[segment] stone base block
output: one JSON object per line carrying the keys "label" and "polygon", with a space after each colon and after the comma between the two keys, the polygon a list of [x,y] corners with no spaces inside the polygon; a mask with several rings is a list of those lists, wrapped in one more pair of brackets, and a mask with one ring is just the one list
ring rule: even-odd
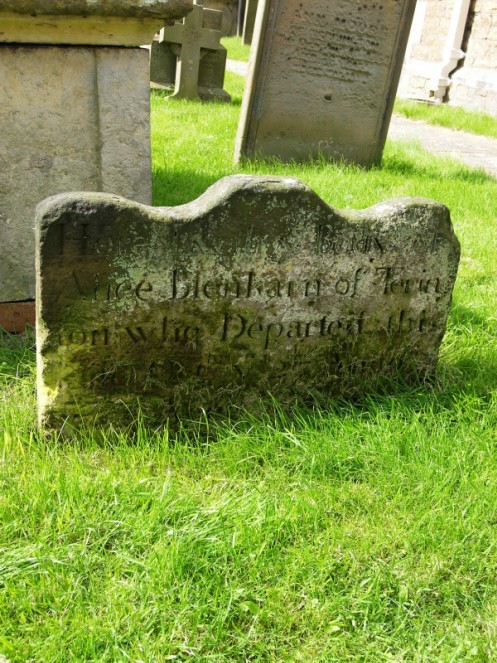
{"label": "stone base block", "polygon": [[34,212],[38,202],[49,195],[70,191],[90,191],[117,192],[138,202],[151,203],[148,52],[139,48],[109,48],[33,46],[16,46],[0,44],[0,217],[0,302],[33,299],[35,294],[35,269]]}
{"label": "stone base block", "polygon": [[25,331],[26,326],[35,326],[35,301],[26,301],[24,302],[14,302],[0,303],[0,328],[12,333],[21,333]]}

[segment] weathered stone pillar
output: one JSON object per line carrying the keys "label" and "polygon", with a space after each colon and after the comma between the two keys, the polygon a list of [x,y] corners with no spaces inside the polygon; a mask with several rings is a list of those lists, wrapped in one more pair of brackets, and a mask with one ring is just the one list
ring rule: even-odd
{"label": "weathered stone pillar", "polygon": [[154,34],[169,20],[180,18],[192,9],[192,0],[18,0],[0,0],[0,212],[0,326],[2,322],[2,303],[34,299],[35,289],[34,243],[33,221],[36,204],[48,195],[73,190],[114,192],[144,203],[151,203],[148,51],[138,46],[152,42]]}

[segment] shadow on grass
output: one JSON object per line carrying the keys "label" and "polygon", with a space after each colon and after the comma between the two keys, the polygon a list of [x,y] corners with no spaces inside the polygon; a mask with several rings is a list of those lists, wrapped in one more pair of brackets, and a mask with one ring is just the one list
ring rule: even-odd
{"label": "shadow on grass", "polygon": [[[425,163],[421,164],[416,162],[412,157],[404,157],[397,154],[385,156],[379,169],[386,173],[390,173],[393,175],[401,175],[419,178],[441,179],[440,164],[440,159],[432,166]],[[445,161],[451,166],[450,171],[445,175],[447,179],[459,181],[472,184],[480,184],[497,183],[496,179],[481,169],[476,169],[460,164],[456,161],[449,159]],[[420,152],[420,158],[422,158],[422,152]]]}
{"label": "shadow on grass", "polygon": [[490,322],[489,318],[481,313],[478,309],[466,307],[460,304],[457,304],[452,307],[450,314],[451,325],[456,328],[461,327],[465,327],[469,325],[477,327],[482,331],[485,332],[490,330]]}
{"label": "shadow on grass", "polygon": [[12,377],[18,378],[27,376],[33,373],[36,358],[35,351],[35,337],[34,328],[27,327],[25,334],[11,334],[0,327],[0,378],[7,380]]}
{"label": "shadow on grass", "polygon": [[172,98],[174,90],[170,89],[163,90],[161,89],[151,89],[151,95],[159,99],[169,99],[168,103],[175,104],[179,103],[184,104],[191,104],[194,106],[203,106],[207,105],[212,106],[220,106],[224,107],[227,103],[233,107],[241,107],[242,97],[235,92],[227,90],[231,97],[231,102],[223,101],[218,99],[208,100],[197,99],[187,100],[177,100]]}
{"label": "shadow on grass", "polygon": [[170,170],[160,167],[153,168],[153,206],[175,206],[187,203],[193,201],[206,191],[206,189],[216,182],[219,178],[214,175],[211,176],[193,171],[186,171]]}

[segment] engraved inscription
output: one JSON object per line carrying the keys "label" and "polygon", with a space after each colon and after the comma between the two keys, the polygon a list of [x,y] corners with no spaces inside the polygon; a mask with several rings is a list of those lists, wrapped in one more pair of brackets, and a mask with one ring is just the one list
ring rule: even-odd
{"label": "engraved inscription", "polygon": [[[289,70],[296,74],[307,75],[311,66],[315,78],[333,79],[337,82],[358,85],[367,84],[372,76],[372,67],[386,67],[389,63],[389,51],[383,47],[381,36],[384,34],[387,24],[392,22],[392,14],[395,10],[390,3],[388,7],[382,3],[363,1],[356,4],[339,0],[320,10],[319,3],[314,3],[315,9],[311,6],[300,5],[294,9],[291,19],[285,23],[288,32],[278,32],[278,38],[294,46],[294,50],[288,61]],[[334,66],[329,66],[332,59]]]}
{"label": "engraved inscription", "polygon": [[38,335],[40,378],[40,418],[45,425],[80,425],[81,421],[127,426],[139,414],[153,426],[180,419],[197,420],[209,413],[254,406],[269,395],[286,405],[315,393],[344,396],[374,387],[388,388],[400,373],[403,379],[418,379],[434,371],[448,313],[459,250],[445,207],[429,202],[394,201],[357,213],[335,211],[296,180],[239,176],[222,181],[191,206],[151,211],[119,200],[119,217],[107,208],[106,195],[79,205],[67,193],[54,212],[47,206],[40,247],[41,278]]}

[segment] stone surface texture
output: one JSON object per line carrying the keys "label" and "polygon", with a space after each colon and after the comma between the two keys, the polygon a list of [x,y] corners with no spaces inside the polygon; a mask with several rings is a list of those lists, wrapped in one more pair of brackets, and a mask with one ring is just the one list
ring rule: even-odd
{"label": "stone surface texture", "polygon": [[145,49],[69,47],[40,47],[0,45],[0,176],[0,229],[2,240],[0,252],[0,301],[33,299],[35,293],[34,242],[33,222],[36,204],[47,196],[71,190],[116,192],[123,196],[145,203],[151,202],[148,54]]}
{"label": "stone surface texture", "polygon": [[285,161],[293,160],[304,161],[321,155],[328,159],[343,160],[367,166],[380,162],[415,4],[415,0],[384,0],[381,4],[374,0],[337,0],[333,3],[326,0],[260,0],[262,4],[257,14],[256,37],[253,45],[238,134],[235,158],[276,157]]}
{"label": "stone surface texture", "polygon": [[238,0],[204,0],[202,4],[204,7],[220,11],[223,13],[223,18],[221,28],[223,36],[232,36],[237,34],[238,2]]}
{"label": "stone surface texture", "polygon": [[130,2],[129,0],[108,2],[83,0],[74,2],[59,2],[55,0],[43,2],[18,1],[14,2],[0,0],[0,42],[15,44],[50,44],[112,46],[139,46],[150,42],[166,21],[184,17],[192,8],[192,0],[171,0]]}
{"label": "stone surface texture", "polygon": [[18,14],[39,15],[104,16],[114,16],[140,18],[164,18],[171,19],[183,17],[191,8],[193,0],[70,0],[70,3],[66,0],[0,0],[0,13],[5,12]]}
{"label": "stone surface texture", "polygon": [[0,327],[10,333],[21,333],[25,332],[27,326],[35,327],[35,301],[22,302],[0,303]]}
{"label": "stone surface texture", "polygon": [[435,369],[448,314],[460,251],[446,207],[426,199],[397,199],[360,211],[335,211],[299,180],[238,175],[222,179],[194,202],[174,208],[150,208],[107,194],[63,194],[42,202],[37,211],[37,335],[39,420],[45,428],[99,424],[128,425],[140,411],[149,425],[201,417],[203,413],[224,412],[232,406],[252,408],[270,393],[284,404],[307,401],[313,393],[345,396],[401,380],[421,380]]}

